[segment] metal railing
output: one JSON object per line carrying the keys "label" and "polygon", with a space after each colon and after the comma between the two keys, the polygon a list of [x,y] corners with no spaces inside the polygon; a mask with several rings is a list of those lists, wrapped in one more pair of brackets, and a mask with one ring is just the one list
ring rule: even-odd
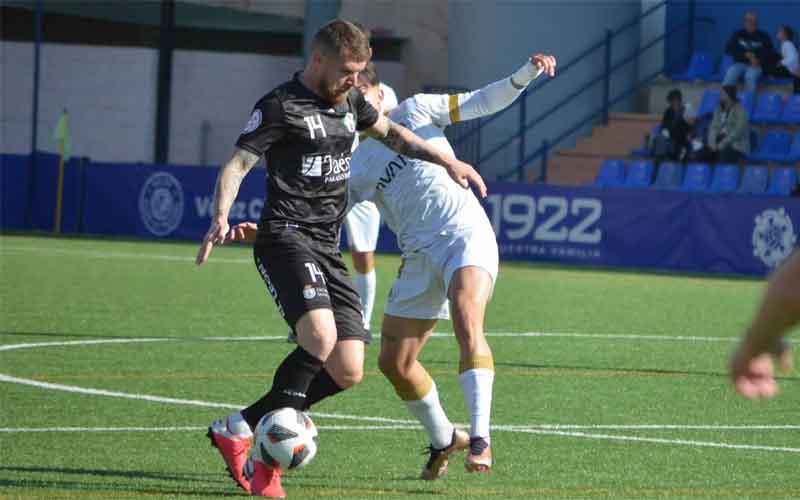
{"label": "metal railing", "polygon": [[[592,78],[529,121],[527,114],[527,96],[549,85],[554,79],[542,79],[522,93],[514,104],[494,115],[480,120],[477,124],[465,129],[457,130],[452,141],[457,152],[468,153],[463,158],[479,168],[498,153],[516,142],[518,146],[518,163],[511,169],[498,175],[498,179],[505,180],[515,177],[520,181],[525,180],[526,167],[537,160],[542,160],[538,181],[546,181],[548,156],[552,148],[571,136],[590,121],[600,117],[603,124],[608,124],[610,108],[632,95],[655,79],[665,71],[667,64],[666,57],[661,68],[637,82],[616,96],[611,97],[611,79],[617,71],[639,59],[643,53],[680,31],[688,30],[687,37],[690,55],[693,51],[695,23],[715,24],[713,19],[694,16],[693,1],[690,1],[688,22],[669,30],[665,28],[663,34],[638,48],[616,63],[612,63],[612,44],[617,37],[630,29],[641,25],[642,21],[667,5],[666,0],[656,4],[615,29],[607,31],[603,39],[591,45],[567,63],[558,66],[559,78],[598,51],[603,48],[604,68],[602,73]],[[583,116],[554,137],[543,139],[536,151],[528,155],[527,134],[554,113],[600,83],[603,85],[603,97],[600,106]],[[519,126],[517,132],[482,154],[480,145],[484,128],[514,110],[519,110]]]}

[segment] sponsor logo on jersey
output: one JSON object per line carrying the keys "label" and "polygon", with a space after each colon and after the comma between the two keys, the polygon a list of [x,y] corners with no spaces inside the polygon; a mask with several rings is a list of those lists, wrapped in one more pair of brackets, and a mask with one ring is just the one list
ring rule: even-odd
{"label": "sponsor logo on jersey", "polygon": [[301,175],[308,177],[323,177],[325,183],[338,182],[346,180],[350,177],[350,168],[351,156],[349,152],[337,155],[327,154],[320,154],[304,155],[302,159]]}
{"label": "sponsor logo on jersey", "polygon": [[797,236],[791,219],[783,207],[778,209],[767,209],[755,218],[755,225],[752,236],[752,240],[754,251],[754,256],[758,258],[769,268],[775,268],[783,262],[792,252],[797,241]]}
{"label": "sponsor logo on jersey", "polygon": [[183,218],[184,204],[184,196],[181,184],[174,176],[166,172],[156,172],[147,178],[140,191],[138,205],[141,219],[146,229],[154,235],[161,237],[169,235],[179,226]]}
{"label": "sponsor logo on jersey", "polygon": [[307,300],[311,300],[314,299],[317,295],[316,288],[312,285],[306,285],[304,288],[302,293],[304,298]]}
{"label": "sponsor logo on jersey", "polygon": [[378,180],[376,187],[377,190],[383,190],[395,179],[399,172],[409,164],[405,157],[401,155],[398,155],[384,167],[384,173]]}
{"label": "sponsor logo on jersey", "polygon": [[243,133],[246,134],[250,133],[256,130],[260,125],[262,121],[262,114],[260,109],[255,109],[252,113],[249,119],[244,128]]}

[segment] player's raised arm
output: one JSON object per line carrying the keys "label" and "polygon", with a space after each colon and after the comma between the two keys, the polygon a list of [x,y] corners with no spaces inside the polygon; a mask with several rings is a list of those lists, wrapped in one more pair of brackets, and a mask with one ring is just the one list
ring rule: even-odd
{"label": "player's raised arm", "polygon": [[773,372],[773,357],[777,358],[784,370],[791,370],[792,352],[791,344],[784,337],[791,328],[800,322],[800,250],[783,264],[770,280],[759,310],[732,357],[730,364],[730,375],[736,389],[741,395],[748,399],[769,398],[775,395],[778,389]]}
{"label": "player's raised arm", "polygon": [[419,137],[408,129],[394,122],[382,114],[372,127],[367,130],[368,135],[383,143],[389,149],[409,157],[437,164],[443,166],[457,183],[466,189],[470,184],[476,187],[481,197],[485,197],[487,192],[486,186],[480,175],[468,164],[461,161],[445,152],[438,149]]}
{"label": "player's raised arm", "polygon": [[211,225],[204,238],[196,258],[196,264],[201,265],[207,260],[215,244],[224,244],[229,231],[228,218],[229,212],[235,200],[242,182],[246,175],[259,160],[259,156],[243,149],[237,148],[232,157],[220,170],[216,181]]}
{"label": "player's raised arm", "polygon": [[530,83],[544,73],[551,77],[555,76],[556,60],[554,56],[542,54],[533,54],[528,61],[513,74],[475,91],[446,95],[430,95],[426,103],[433,122],[442,127],[454,123],[478,118],[496,113],[504,109],[514,102],[525,90]]}

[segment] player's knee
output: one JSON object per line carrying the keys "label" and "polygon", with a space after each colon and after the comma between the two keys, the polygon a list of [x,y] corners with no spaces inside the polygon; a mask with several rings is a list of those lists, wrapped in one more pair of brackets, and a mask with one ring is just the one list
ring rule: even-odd
{"label": "player's knee", "polygon": [[343,390],[354,386],[361,382],[363,378],[363,368],[360,366],[348,366],[335,376],[334,378],[336,382]]}
{"label": "player's knee", "polygon": [[411,363],[405,362],[402,358],[392,353],[385,352],[381,352],[378,359],[379,370],[390,380],[406,378],[408,373],[410,370]]}

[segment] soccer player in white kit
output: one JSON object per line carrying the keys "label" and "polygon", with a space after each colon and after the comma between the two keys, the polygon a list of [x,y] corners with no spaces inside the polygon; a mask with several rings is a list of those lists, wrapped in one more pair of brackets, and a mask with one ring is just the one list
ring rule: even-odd
{"label": "soccer player in white kit", "polygon": [[[370,330],[371,318],[374,305],[377,284],[374,266],[374,254],[378,241],[380,225],[380,214],[377,207],[372,201],[365,200],[352,205],[345,219],[344,224],[347,234],[349,248],[351,252],[354,270],[352,276],[354,286],[359,295],[362,304],[365,329]],[[391,87],[381,82],[380,91],[383,96],[383,106],[385,111],[389,111],[398,106],[396,94]]]}
{"label": "soccer player in white kit", "polygon": [[[446,472],[451,453],[469,448],[464,467],[470,472],[488,472],[492,466],[489,427],[494,367],[492,353],[483,333],[485,309],[491,297],[498,269],[498,249],[491,223],[475,195],[454,182],[441,169],[432,169],[425,163],[393,152],[375,140],[369,139],[359,145],[351,160],[350,202],[373,201],[396,236],[403,255],[399,275],[388,296],[383,320],[379,366],[409,410],[425,426],[431,441],[429,459],[422,471],[422,479],[435,480]],[[552,56],[536,54],[512,75],[474,92],[455,94],[419,94],[403,101],[389,115],[392,120],[402,124],[433,145],[455,156],[443,129],[453,123],[493,114],[510,105],[525,89],[529,83],[543,72],[554,77],[556,61]],[[434,381],[416,358],[439,320],[451,317],[460,350],[459,377],[471,418],[469,435],[453,426],[441,406]],[[372,105],[382,111],[381,94],[373,66],[369,65],[359,76],[358,87]]]}

